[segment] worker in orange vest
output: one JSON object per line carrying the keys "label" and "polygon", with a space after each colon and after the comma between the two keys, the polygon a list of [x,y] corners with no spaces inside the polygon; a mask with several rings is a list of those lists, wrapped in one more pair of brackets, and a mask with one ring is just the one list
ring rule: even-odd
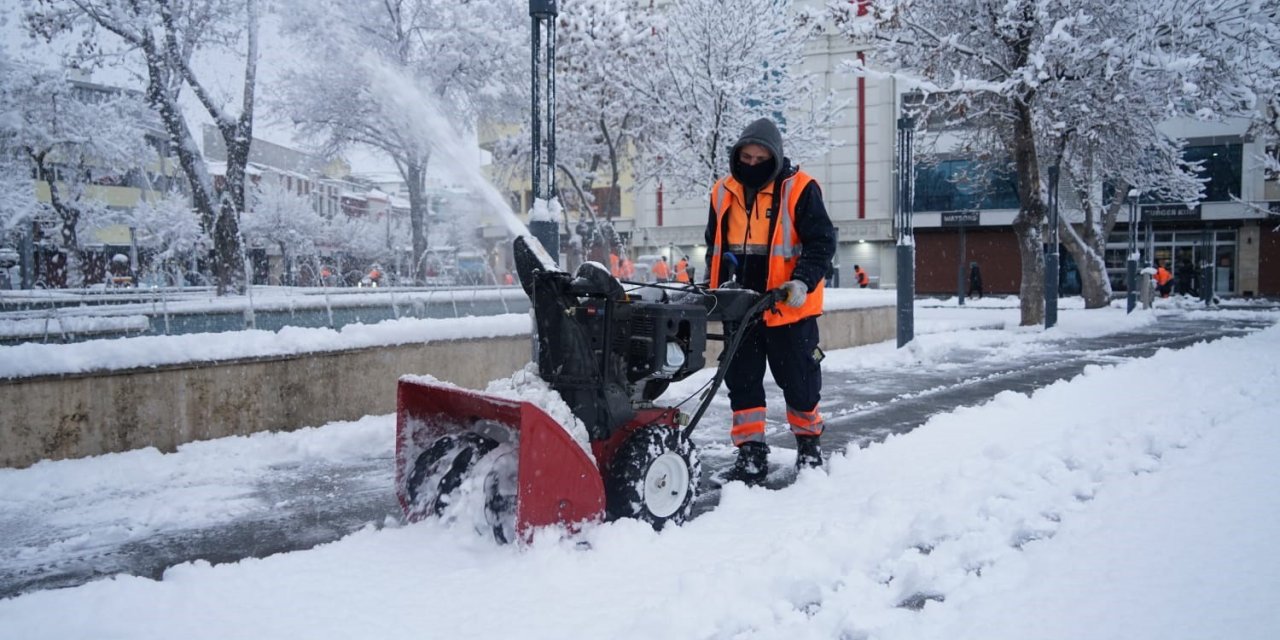
{"label": "worker in orange vest", "polygon": [[616,278],[622,278],[623,274],[620,263],[620,257],[615,253],[611,251],[609,255],[610,267],[610,273]]}
{"label": "worker in orange vest", "polygon": [[869,284],[869,275],[857,264],[855,264],[854,269],[855,277],[860,288],[867,288]]}
{"label": "worker in orange vest", "polygon": [[1157,265],[1155,277],[1155,281],[1162,298],[1168,298],[1171,292],[1173,277],[1170,271],[1166,269],[1162,261],[1157,261]]}
{"label": "worker in orange vest", "polygon": [[688,260],[686,255],[680,259],[676,264],[675,269],[675,281],[688,284],[690,280],[688,270]]}
{"label": "worker in orange vest", "polygon": [[781,132],[769,118],[762,118],[748,125],[729,153],[729,174],[712,188],[705,238],[708,246],[709,282],[714,288],[727,284],[731,274],[738,285],[761,293],[778,290],[785,293],[784,301],[764,312],[761,321],[745,332],[725,375],[732,412],[731,436],[738,458],[723,479],[760,485],[767,475],[765,370],[770,370],[785,399],[787,420],[797,444],[796,467],[800,469],[822,467],[820,440],[825,425],[818,407],[822,384],[821,379],[818,316],[822,313],[825,279],[832,267],[837,237],[816,181],[783,156]]}
{"label": "worker in orange vest", "polygon": [[665,256],[662,256],[659,261],[654,263],[652,270],[655,278],[658,282],[667,282],[670,277],[670,269],[667,263]]}

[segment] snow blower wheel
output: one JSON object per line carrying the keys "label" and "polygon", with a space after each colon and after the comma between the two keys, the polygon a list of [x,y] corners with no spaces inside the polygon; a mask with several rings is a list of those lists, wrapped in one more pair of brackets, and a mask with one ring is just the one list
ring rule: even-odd
{"label": "snow blower wheel", "polygon": [[650,426],[635,431],[619,450],[611,463],[605,483],[607,519],[634,518],[647,522],[659,531],[668,523],[681,524],[688,518],[695,495],[700,471],[700,463],[693,442],[679,429],[663,426]]}
{"label": "snow blower wheel", "polygon": [[416,460],[408,482],[408,494],[411,504],[421,507],[421,513],[440,516],[450,502],[450,494],[457,490],[471,469],[479,459],[497,446],[497,442],[478,434],[469,432],[458,435],[446,435],[434,441]]}
{"label": "snow blower wheel", "polygon": [[[517,455],[514,449],[494,453],[492,463],[485,476],[484,489],[484,502],[485,526],[499,544],[516,542],[516,509],[518,498]],[[480,533],[486,533],[481,528]]]}

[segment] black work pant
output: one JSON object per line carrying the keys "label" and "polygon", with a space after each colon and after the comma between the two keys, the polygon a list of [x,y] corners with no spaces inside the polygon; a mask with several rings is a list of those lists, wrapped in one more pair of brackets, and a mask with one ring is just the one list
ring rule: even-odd
{"label": "black work pant", "polygon": [[766,362],[774,380],[782,390],[787,406],[798,411],[812,411],[819,403],[822,384],[818,344],[819,334],[817,316],[777,327],[767,327],[761,322],[755,323],[744,336],[741,344],[726,372],[724,380],[728,390],[732,409],[736,411],[767,406],[763,384]]}

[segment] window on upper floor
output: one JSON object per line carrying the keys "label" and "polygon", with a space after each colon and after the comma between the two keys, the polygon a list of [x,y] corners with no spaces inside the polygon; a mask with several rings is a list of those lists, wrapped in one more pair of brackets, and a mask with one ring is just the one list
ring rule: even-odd
{"label": "window on upper floor", "polygon": [[1188,161],[1201,163],[1200,176],[1209,180],[1204,186],[1205,192],[1203,201],[1210,202],[1230,201],[1231,197],[1240,195],[1243,175],[1242,168],[1243,149],[1241,143],[1219,145],[1189,146],[1184,149],[1183,158]]}
{"label": "window on upper floor", "polygon": [[931,164],[917,166],[914,190],[914,211],[944,211],[998,209],[1017,209],[1019,204],[1014,173],[1010,170],[1000,169],[983,172],[975,161],[968,159],[950,159]]}

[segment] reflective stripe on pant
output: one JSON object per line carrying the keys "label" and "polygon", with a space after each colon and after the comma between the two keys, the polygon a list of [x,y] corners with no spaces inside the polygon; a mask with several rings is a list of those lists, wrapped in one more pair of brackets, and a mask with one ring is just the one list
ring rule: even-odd
{"label": "reflective stripe on pant", "polygon": [[824,425],[823,420],[816,406],[810,411],[800,411],[788,406],[787,417],[792,433],[796,436],[822,436]]}
{"label": "reflective stripe on pant", "polygon": [[738,411],[734,411],[731,432],[732,441],[735,446],[740,446],[746,442],[764,442],[765,430],[765,417],[766,411],[765,407],[761,406]]}
{"label": "reflective stripe on pant", "polygon": [[[737,412],[765,408],[764,373],[767,365],[775,381],[782,390],[789,415],[793,411],[802,415],[812,413],[816,415],[822,384],[820,364],[816,358],[819,338],[817,318],[812,317],[787,325],[769,328],[757,322],[744,336],[738,350],[726,373],[724,380],[735,415],[734,435],[737,433]],[[822,423],[819,416],[815,425],[811,420],[806,423],[808,429],[821,433]],[[760,415],[762,433],[764,416]],[[736,434],[733,442],[739,444]]]}
{"label": "reflective stripe on pant", "polygon": [[818,347],[819,336],[816,316],[790,324],[774,327],[766,327],[759,323],[753,325],[744,336],[737,352],[725,375],[724,381],[730,397],[731,407],[734,411],[765,406],[764,376],[767,363],[774,379],[783,392],[786,405],[800,411],[814,411],[818,404],[822,385],[821,368],[815,357]]}

